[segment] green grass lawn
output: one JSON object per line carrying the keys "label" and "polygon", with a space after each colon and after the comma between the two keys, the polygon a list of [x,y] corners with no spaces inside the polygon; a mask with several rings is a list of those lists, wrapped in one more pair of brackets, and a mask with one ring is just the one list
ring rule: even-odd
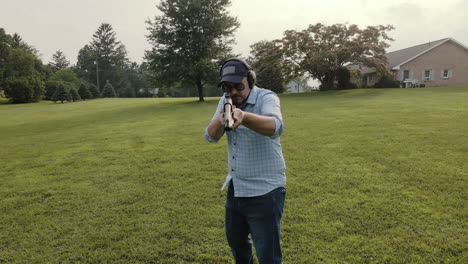
{"label": "green grass lawn", "polygon": [[[217,98],[210,98],[204,103],[195,102],[195,98],[179,99],[105,99],[59,104],[46,101],[30,104],[12,105],[0,103],[0,263],[233,263],[224,235],[224,192],[219,191],[227,172],[226,139],[215,145],[203,140],[204,127],[211,118],[217,104]],[[389,89],[366,89],[281,95],[283,117],[287,127],[281,139],[287,166],[288,179],[282,241],[285,264],[334,263],[468,263],[468,87],[453,88]]]}

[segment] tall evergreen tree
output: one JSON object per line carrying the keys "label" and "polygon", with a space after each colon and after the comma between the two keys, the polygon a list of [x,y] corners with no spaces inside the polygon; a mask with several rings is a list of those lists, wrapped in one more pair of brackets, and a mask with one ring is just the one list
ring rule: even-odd
{"label": "tall evergreen tree", "polygon": [[55,73],[56,72],[66,68],[70,65],[70,63],[66,58],[64,54],[61,50],[58,50],[57,52],[53,54],[52,60],[49,64]]}
{"label": "tall evergreen tree", "polygon": [[91,42],[83,47],[79,52],[77,60],[77,66],[78,76],[84,78],[87,82],[99,85],[98,90],[102,91],[106,79],[115,84],[117,89],[120,87],[120,83],[125,81],[125,77],[123,73],[129,63],[125,46],[121,42],[117,40],[116,35],[111,25],[107,23],[102,23],[93,35]]}
{"label": "tall evergreen tree", "polygon": [[240,25],[236,18],[229,15],[226,9],[230,4],[231,0],[162,0],[158,7],[162,15],[156,16],[153,21],[147,20],[150,33],[147,37],[152,46],[151,50],[146,52],[145,58],[154,74],[154,82],[163,85],[172,85],[177,82],[189,83],[198,89],[199,101],[204,101],[203,87],[208,82],[214,81],[218,78],[217,71],[219,64],[219,60],[229,57],[231,52],[230,45],[234,43],[233,34]]}
{"label": "tall evergreen tree", "polygon": [[109,81],[108,79],[102,93],[102,97],[104,98],[108,97],[109,98],[116,97],[116,93],[113,86],[112,85]]}
{"label": "tall evergreen tree", "polygon": [[100,81],[99,86],[103,87],[104,80],[108,80],[112,83],[116,84],[119,86],[122,81],[122,73],[126,66],[129,62],[127,58],[127,52],[125,46],[121,42],[116,39],[116,34],[110,24],[106,23],[102,23],[94,34],[90,45],[92,48],[96,56],[99,69],[99,77]]}
{"label": "tall evergreen tree", "polygon": [[38,50],[34,47],[25,42],[19,34],[15,33],[14,33],[11,39],[12,39],[11,46],[13,48],[19,48],[23,49],[37,57],[38,55]]}

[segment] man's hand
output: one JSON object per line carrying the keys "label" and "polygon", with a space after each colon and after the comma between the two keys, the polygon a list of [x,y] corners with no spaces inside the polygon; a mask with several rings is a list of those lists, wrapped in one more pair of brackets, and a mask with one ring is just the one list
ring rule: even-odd
{"label": "man's hand", "polygon": [[216,120],[220,124],[224,127],[224,108],[221,108],[217,117]]}
{"label": "man's hand", "polygon": [[238,108],[235,108],[235,106],[233,106],[234,110],[233,111],[233,116],[234,122],[232,130],[233,128],[233,130],[237,129],[240,125],[242,125],[244,120],[245,114],[245,112]]}
{"label": "man's hand", "polygon": [[207,127],[208,129],[208,133],[211,138],[215,140],[219,140],[224,134],[224,110],[222,107],[216,118],[209,123]]}
{"label": "man's hand", "polygon": [[275,133],[276,124],[274,118],[270,116],[264,116],[248,112],[245,112],[238,108],[234,107],[233,114],[234,124],[232,129],[235,130],[241,125],[243,125],[249,128],[262,135],[267,136],[271,136]]}

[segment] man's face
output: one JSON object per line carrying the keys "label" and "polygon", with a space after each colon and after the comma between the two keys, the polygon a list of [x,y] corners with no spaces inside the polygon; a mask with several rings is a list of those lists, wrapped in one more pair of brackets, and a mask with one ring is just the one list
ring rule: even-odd
{"label": "man's face", "polygon": [[230,89],[230,90],[229,94],[231,98],[234,105],[238,106],[242,105],[247,98],[249,94],[251,89],[250,88],[247,81],[247,77],[244,77],[241,82],[244,87],[244,89],[243,90],[239,90],[234,88]]}

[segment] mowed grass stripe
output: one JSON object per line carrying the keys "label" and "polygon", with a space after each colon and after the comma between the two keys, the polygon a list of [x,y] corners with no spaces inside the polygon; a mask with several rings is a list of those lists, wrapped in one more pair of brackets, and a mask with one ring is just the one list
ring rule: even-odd
{"label": "mowed grass stripe", "polygon": [[[209,97],[205,103],[197,103],[194,98],[164,99],[102,99],[76,103],[55,104],[47,101],[24,105],[0,105],[1,122],[0,153],[0,263],[233,263],[224,237],[224,193],[219,190],[226,173],[226,141],[211,145],[203,140],[204,127],[213,115],[218,99]],[[467,220],[468,130],[468,87],[415,89],[366,89],[281,95],[283,117],[287,127],[281,140],[287,165],[288,189],[283,226],[283,242],[285,263],[465,263],[467,259]]]}

